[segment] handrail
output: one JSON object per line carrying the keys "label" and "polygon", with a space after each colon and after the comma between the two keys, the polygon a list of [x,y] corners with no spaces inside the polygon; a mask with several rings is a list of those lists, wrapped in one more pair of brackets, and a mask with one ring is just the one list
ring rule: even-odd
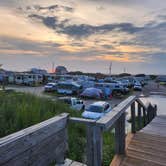
{"label": "handrail", "polygon": [[69,117],[69,122],[74,123],[78,123],[87,125],[91,124],[95,124],[96,122],[96,120],[89,119],[81,118],[73,117]]}
{"label": "handrail", "polygon": [[119,118],[126,110],[137,98],[136,96],[131,96],[122,102],[110,112],[105,116],[100,119],[96,122],[98,126],[102,127],[105,130],[110,129],[108,128],[112,127]]}
{"label": "handrail", "polygon": [[145,104],[138,98],[137,97],[136,102],[141,105],[144,109],[147,109],[147,105],[146,107]]}
{"label": "handrail", "polygon": [[[124,154],[125,152],[125,112],[131,105],[131,119],[132,119],[131,123],[132,129],[131,127],[131,132],[134,133],[136,132],[136,111],[138,111],[138,125],[140,130],[143,124],[145,125],[144,126],[152,120],[156,115],[157,107],[153,107],[150,103],[149,106],[145,106],[143,102],[137,97],[139,96],[130,96],[118,105],[111,111],[105,115],[105,116],[98,120],[94,120],[79,118],[71,117],[69,118],[69,122],[81,123],[82,124],[86,125],[87,131],[87,165],[90,166],[101,166],[102,164],[102,150],[103,140],[102,135],[103,137],[103,131],[106,131],[115,128],[115,150],[116,154]],[[138,105],[138,110],[136,110],[135,103],[139,104]],[[143,119],[144,124],[142,121],[142,117]]]}
{"label": "handrail", "polygon": [[[125,112],[127,108],[131,106],[131,119],[132,133],[136,133],[136,122],[137,120],[136,115],[136,111],[138,111],[138,122],[139,130],[147,124],[156,116],[157,106],[150,104],[146,107],[142,101],[138,97],[134,96],[130,96],[113,109],[113,110],[105,115],[105,116],[98,120],[94,120],[74,117],[70,117],[65,113],[33,126],[8,136],[0,139],[0,165],[7,162],[12,162],[8,165],[14,165],[12,160],[16,155],[22,158],[16,161],[22,164],[22,163],[27,162],[29,165],[35,161],[30,159],[36,156],[35,160],[37,163],[38,159],[44,163],[39,165],[48,165],[47,163],[53,159],[56,159],[56,162],[60,164],[64,162],[65,153],[67,150],[67,126],[68,122],[73,123],[78,123],[86,125],[87,137],[87,166],[102,166],[102,155],[103,147],[102,149],[103,141],[103,131],[110,129],[115,128],[115,150],[116,154],[125,154],[125,117]],[[26,151],[28,158],[22,157]],[[138,103],[138,110],[137,110],[134,103]],[[42,148],[44,144],[45,148]],[[42,155],[42,160],[40,159]]]}

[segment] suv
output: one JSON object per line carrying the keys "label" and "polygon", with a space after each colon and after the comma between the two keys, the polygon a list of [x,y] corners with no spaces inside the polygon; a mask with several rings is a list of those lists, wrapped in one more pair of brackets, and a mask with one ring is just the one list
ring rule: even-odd
{"label": "suv", "polygon": [[97,102],[92,103],[94,104],[88,105],[90,106],[86,109],[85,110],[82,114],[82,117],[85,118],[92,119],[96,120],[101,118],[102,117],[107,113],[111,111],[111,107],[109,103],[103,101],[99,101]]}
{"label": "suv", "polygon": [[62,101],[70,106],[70,108],[71,108],[78,111],[86,109],[85,108],[85,106],[83,101],[77,98],[73,97],[60,97],[59,100]]}

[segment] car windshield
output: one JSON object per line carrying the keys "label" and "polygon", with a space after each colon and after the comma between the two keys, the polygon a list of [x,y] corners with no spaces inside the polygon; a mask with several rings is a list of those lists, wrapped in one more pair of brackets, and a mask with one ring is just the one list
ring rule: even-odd
{"label": "car windshield", "polygon": [[93,112],[102,113],[103,112],[103,108],[100,106],[90,105],[86,110],[89,112]]}

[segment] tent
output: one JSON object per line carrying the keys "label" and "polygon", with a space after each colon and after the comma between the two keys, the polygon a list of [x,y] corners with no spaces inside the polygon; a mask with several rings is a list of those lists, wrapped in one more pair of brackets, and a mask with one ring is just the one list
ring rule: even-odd
{"label": "tent", "polygon": [[102,90],[95,88],[87,88],[79,95],[82,97],[96,98],[102,98],[103,97],[103,93]]}

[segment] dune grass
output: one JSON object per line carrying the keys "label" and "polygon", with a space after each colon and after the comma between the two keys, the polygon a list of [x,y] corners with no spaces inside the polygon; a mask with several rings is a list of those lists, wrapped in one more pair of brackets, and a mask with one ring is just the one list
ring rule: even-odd
{"label": "dune grass", "polygon": [[[48,99],[34,96],[30,94],[27,94],[15,92],[10,92],[0,91],[0,138],[20,130],[50,118],[61,113],[66,112],[70,114],[70,116],[77,117],[81,117],[81,112],[75,111],[71,109],[66,105],[59,102],[58,101],[54,102]],[[70,159],[82,162],[86,160],[85,158],[86,142],[86,130],[85,126],[78,124],[68,124],[69,144],[69,149],[68,156]],[[109,165],[114,153],[113,146],[114,144],[113,135],[109,132],[104,133],[104,137],[103,142],[104,142],[103,151],[103,165],[105,166]]]}

